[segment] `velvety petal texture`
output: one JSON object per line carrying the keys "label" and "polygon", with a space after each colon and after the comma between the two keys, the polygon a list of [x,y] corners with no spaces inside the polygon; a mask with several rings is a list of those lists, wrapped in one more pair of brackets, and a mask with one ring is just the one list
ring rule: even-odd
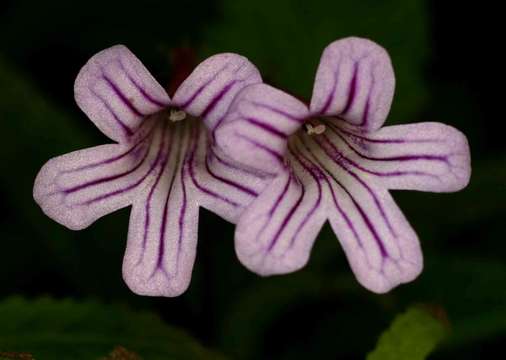
{"label": "velvety petal texture", "polygon": [[174,94],[173,104],[184,110],[193,116],[202,118],[209,129],[215,129],[223,119],[231,102],[238,91],[248,85],[261,82],[261,77],[255,66],[244,57],[230,53],[225,53],[212,56],[200,64],[180,86]]}
{"label": "velvety petal texture", "polygon": [[128,140],[136,131],[140,123],[149,115],[156,113],[169,105],[170,100],[167,93],[129,49],[122,45],[117,45],[100,52],[91,58],[78,74],[74,87],[75,98],[78,105],[103,133],[113,140],[120,142]]}
{"label": "velvety petal texture", "polygon": [[[177,296],[186,290],[189,285],[196,254],[199,206],[202,206],[233,222],[264,188],[267,182],[265,174],[235,161],[213,145],[212,132],[205,126],[220,120],[228,109],[235,93],[247,85],[261,80],[256,68],[243,57],[233,54],[216,55],[201,64],[176,92],[175,100],[171,101],[163,88],[158,84],[134,55],[125,46],[114,46],[93,56],[79,74],[75,84],[76,99],[80,107],[103,132],[118,143],[78,151],[52,159],[41,169],[35,181],[34,198],[48,216],[73,230],[85,228],[102,216],[125,206],[132,205],[127,247],[123,267],[123,277],[130,288],[138,294],[156,296]],[[188,95],[194,98],[183,105],[177,99]]]}
{"label": "velvety petal texture", "polygon": [[322,55],[316,76],[310,108],[312,113],[320,115],[335,116],[355,126],[368,130],[375,130],[382,126],[388,114],[393,97],[395,85],[394,73],[388,53],[381,47],[370,40],[352,37],[336,41],[327,46]]}
{"label": "velvety petal texture", "polygon": [[238,221],[236,231],[236,253],[243,264],[260,275],[283,274],[299,269],[307,263],[313,243],[322,225],[328,220],[338,239],[359,282],[371,291],[383,293],[398,285],[413,280],[423,269],[422,254],[417,236],[389,193],[388,189],[405,189],[441,192],[457,191],[466,186],[471,172],[469,146],[464,135],[452,127],[438,123],[421,123],[380,128],[388,113],[394,90],[394,74],[386,51],[368,39],[348,38],[331,43],[324,51],[316,77],[313,95],[309,108],[292,96],[263,84],[247,87],[237,95],[221,127],[215,132],[217,145],[237,162],[269,174],[273,179],[245,211]]}
{"label": "velvety petal texture", "polygon": [[301,127],[309,115],[307,106],[292,96],[265,84],[257,84],[245,88],[232,104],[226,117],[226,121],[216,132],[216,139],[218,146],[222,149],[231,157],[247,165],[264,172],[273,174],[283,170],[285,166],[285,159],[284,155],[287,149],[287,139]]}

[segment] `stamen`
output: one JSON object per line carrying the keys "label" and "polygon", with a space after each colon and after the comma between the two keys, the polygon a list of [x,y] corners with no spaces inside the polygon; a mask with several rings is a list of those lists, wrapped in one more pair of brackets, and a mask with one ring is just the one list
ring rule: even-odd
{"label": "stamen", "polygon": [[174,122],[180,121],[185,119],[187,114],[184,111],[180,110],[176,110],[172,109],[170,110],[169,119]]}
{"label": "stamen", "polygon": [[307,132],[308,135],[312,135],[314,134],[319,135],[323,133],[326,129],[326,126],[323,124],[319,124],[313,127],[313,125],[308,123],[309,124],[305,124]]}

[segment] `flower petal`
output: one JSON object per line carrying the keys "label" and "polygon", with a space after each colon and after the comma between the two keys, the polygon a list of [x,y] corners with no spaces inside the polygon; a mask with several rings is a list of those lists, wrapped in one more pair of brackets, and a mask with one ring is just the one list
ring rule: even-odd
{"label": "flower petal", "polygon": [[330,126],[325,135],[334,145],[336,149],[341,149],[343,153],[347,153],[347,160],[357,171],[376,176],[376,180],[389,189],[404,189],[437,192],[448,192],[457,191],[463,188],[468,184],[471,172],[470,161],[470,152],[466,137],[459,131],[452,127],[439,123],[420,123],[416,124],[401,125],[382,128],[378,131],[366,134],[358,134],[350,128]]}
{"label": "flower petal", "polygon": [[161,138],[153,127],[144,126],[134,135],[130,144],[114,144],[98,146],[93,148],[77,151],[51,159],[40,171],[35,181],[34,190],[34,198],[48,216],[66,227],[76,230],[84,228],[102,216],[129,205],[138,192],[151,177],[155,171],[157,155],[160,151]]}
{"label": "flower petal", "polygon": [[381,127],[387,117],[393,97],[395,82],[394,74],[390,59],[386,51],[374,42],[366,39],[352,37],[333,42],[324,50],[316,76],[310,108],[312,113],[318,115],[336,116],[352,124],[368,130],[375,130]]}
{"label": "flower petal", "polygon": [[178,126],[166,132],[167,142],[160,166],[162,170],[157,173],[156,177],[141,195],[134,200],[131,214],[127,246],[123,264],[123,276],[130,289],[139,295],[162,296],[177,296],[184,292],[189,285],[196,252],[198,221],[198,204],[194,201],[194,196],[188,185],[184,166],[191,140],[190,126]]}
{"label": "flower petal", "polygon": [[258,195],[264,188],[269,179],[264,175],[235,162],[217,148],[213,147],[209,142],[205,129],[201,129],[200,133],[196,135],[187,160],[189,177],[198,194],[198,204],[229,221],[235,223],[242,212]]}
{"label": "flower petal", "polygon": [[243,164],[268,173],[277,173],[285,169],[285,156],[288,137],[298,130],[302,125],[309,112],[305,104],[291,96],[266,84],[256,84],[248,87],[239,93],[231,106],[226,118],[226,122],[216,130],[215,136],[217,145],[230,157]]}
{"label": "flower petal", "polygon": [[203,206],[230,221],[235,221],[244,208],[252,201],[263,188],[264,184],[263,178],[237,165],[230,164],[227,158],[211,150],[209,140],[208,131],[200,121],[195,120],[172,124],[165,134],[167,139],[160,166],[163,170],[158,172],[147,188],[134,201],[131,217],[127,248],[123,266],[124,279],[132,291],[142,295],[159,296],[177,296],[184,292],[189,285],[196,252],[198,225],[199,206]]}
{"label": "flower petal", "polygon": [[157,112],[169,105],[170,100],[166,92],[136,57],[124,45],[117,45],[104,50],[93,56],[81,70],[76,79],[74,87],[76,101],[79,106],[105,135],[118,142],[124,142],[128,140],[147,116]]}
{"label": "flower petal", "polygon": [[[235,238],[237,256],[244,265],[251,270],[261,275],[267,275],[288,273],[300,269],[307,263],[313,243],[325,220],[325,211],[321,185],[314,172],[302,169],[298,169],[297,175],[287,171],[282,173],[272,181],[261,194],[247,209],[241,216],[237,225]],[[305,166],[302,161],[297,168]]]}
{"label": "flower petal", "polygon": [[212,130],[218,126],[227,111],[229,106],[237,92],[247,85],[261,82],[261,77],[255,66],[246,58],[236,54],[227,53],[212,56],[197,66],[190,76],[181,84],[174,95],[173,101],[174,105],[179,107],[195,117],[202,117],[207,127]]}
{"label": "flower petal", "polygon": [[411,281],[420,273],[423,266],[422,256],[417,236],[385,188],[377,184],[371,176],[359,173],[346,161],[335,153],[327,140],[323,136],[313,137],[305,135],[299,138],[298,149],[323,171],[323,178],[331,194],[325,198],[330,202],[327,213],[331,225],[345,251],[352,269],[362,285],[374,292],[383,293],[400,284]]}

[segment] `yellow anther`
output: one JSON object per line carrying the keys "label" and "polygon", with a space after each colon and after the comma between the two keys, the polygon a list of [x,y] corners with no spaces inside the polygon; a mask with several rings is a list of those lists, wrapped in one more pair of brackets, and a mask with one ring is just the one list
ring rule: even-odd
{"label": "yellow anther", "polygon": [[184,111],[180,110],[176,110],[172,109],[170,110],[169,119],[174,122],[180,121],[185,119],[187,114]]}

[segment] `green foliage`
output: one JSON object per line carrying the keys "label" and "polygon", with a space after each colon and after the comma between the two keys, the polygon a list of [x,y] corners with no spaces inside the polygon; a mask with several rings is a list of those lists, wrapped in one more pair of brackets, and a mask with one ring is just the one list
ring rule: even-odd
{"label": "green foliage", "polygon": [[425,307],[413,307],[395,318],[391,326],[382,334],[374,351],[367,355],[367,360],[423,360],[446,336],[448,331],[443,319],[438,318]]}
{"label": "green foliage", "polygon": [[205,349],[185,333],[175,328],[166,325],[152,313],[144,312],[135,312],[125,307],[101,304],[95,301],[78,302],[71,300],[55,300],[46,298],[30,301],[17,297],[12,297],[0,302],[0,351],[19,352],[27,352],[33,354],[34,358],[43,360],[63,359],[88,360],[105,356],[119,346],[146,359],[162,360],[173,359],[223,359],[218,355]]}
{"label": "green foliage", "polygon": [[422,66],[426,63],[429,50],[427,35],[426,1],[418,0],[397,1],[393,0],[342,1],[328,0],[313,1],[297,0],[262,0],[250,1],[222,0],[223,16],[209,31],[204,43],[209,53],[232,51],[240,53],[250,58],[259,68],[266,81],[272,84],[306,99],[310,98],[314,78],[321,53],[325,46],[337,39],[350,36],[359,36],[373,39],[387,49],[392,59],[397,78],[397,90],[389,123],[412,121],[426,100],[426,86],[422,73]]}

